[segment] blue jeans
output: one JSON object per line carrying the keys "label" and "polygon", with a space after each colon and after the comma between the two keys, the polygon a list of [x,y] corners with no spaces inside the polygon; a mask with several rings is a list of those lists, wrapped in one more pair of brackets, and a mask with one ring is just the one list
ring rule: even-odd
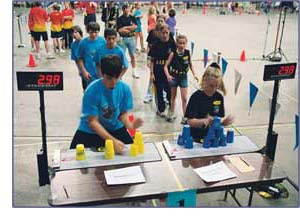
{"label": "blue jeans", "polygon": [[120,46],[123,50],[125,55],[126,51],[126,49],[127,47],[130,55],[130,56],[134,56],[135,52],[135,41],[134,36],[130,37],[122,37],[122,44],[121,42]]}

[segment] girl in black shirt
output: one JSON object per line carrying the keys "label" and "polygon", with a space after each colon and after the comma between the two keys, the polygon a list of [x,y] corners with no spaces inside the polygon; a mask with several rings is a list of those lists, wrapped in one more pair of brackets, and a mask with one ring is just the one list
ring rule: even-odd
{"label": "girl in black shirt", "polygon": [[[187,121],[191,128],[191,134],[194,140],[198,142],[206,136],[208,131],[208,127],[212,124],[214,116],[224,117],[225,113],[224,106],[224,99],[222,94],[218,90],[222,91],[225,96],[226,92],[222,78],[222,73],[220,68],[218,64],[212,63],[205,71],[200,84],[201,89],[194,92],[192,96],[190,97],[185,115],[188,119]],[[227,126],[233,123],[233,117],[230,115],[222,119],[221,123],[223,126]]]}
{"label": "girl in black shirt", "polygon": [[170,32],[168,26],[164,24],[159,31],[160,38],[154,43],[150,50],[149,55],[151,58],[150,70],[151,74],[150,78],[153,83],[154,81],[155,89],[156,89],[157,107],[158,108],[157,115],[162,117],[166,117],[166,104],[163,96],[163,92],[166,92],[167,100],[170,104],[171,91],[166,77],[164,73],[164,65],[168,58],[170,53],[176,50],[176,45],[174,41],[169,36]]}
{"label": "girl in black shirt", "polygon": [[[170,54],[166,63],[164,67],[164,71],[168,81],[171,87],[171,101],[170,110],[166,119],[170,122],[174,121],[176,117],[174,113],[175,108],[175,104],[177,93],[177,87],[180,87],[182,106],[183,115],[185,114],[187,103],[187,95],[188,79],[187,74],[190,68],[195,79],[198,83],[198,79],[196,75],[192,64],[191,59],[190,51],[186,49],[187,43],[187,37],[183,35],[178,35],[176,41],[177,47],[176,51]],[[186,120],[183,116],[181,123],[184,124],[186,123]]]}

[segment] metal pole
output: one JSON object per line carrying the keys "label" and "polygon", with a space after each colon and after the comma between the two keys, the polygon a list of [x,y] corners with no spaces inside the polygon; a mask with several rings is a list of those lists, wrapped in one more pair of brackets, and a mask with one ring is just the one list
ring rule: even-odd
{"label": "metal pole", "polygon": [[266,155],[272,160],[274,160],[275,156],[276,147],[277,143],[277,138],[278,134],[273,131],[273,127],[276,110],[276,106],[279,88],[279,84],[280,80],[275,80],[274,85],[272,101],[271,110],[270,114],[268,132],[266,146]]}
{"label": "metal pole", "polygon": [[20,20],[20,16],[22,15],[17,15],[18,28],[19,32],[20,44],[19,43],[18,48],[23,48],[26,46],[23,44],[22,37],[21,29]]}
{"label": "metal pole", "polygon": [[40,151],[37,156],[38,161],[39,177],[39,182],[40,186],[43,186],[50,183],[49,179],[48,164],[47,148],[46,131],[45,109],[44,98],[44,92],[43,90],[39,90],[40,104],[41,121],[42,137],[42,148]]}

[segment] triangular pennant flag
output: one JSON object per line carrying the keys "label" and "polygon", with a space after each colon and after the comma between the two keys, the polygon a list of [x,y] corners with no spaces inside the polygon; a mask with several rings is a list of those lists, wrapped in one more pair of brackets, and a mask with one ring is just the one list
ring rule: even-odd
{"label": "triangular pennant flag", "polygon": [[204,49],[204,59],[203,57],[204,65],[204,69],[206,67],[208,60],[208,50],[206,49]]}
{"label": "triangular pennant flag", "polygon": [[[276,115],[279,110],[281,106],[280,103],[277,102],[276,104],[275,113],[275,117]],[[272,100],[271,96],[269,99],[269,109],[271,113]]]}
{"label": "triangular pennant flag", "polygon": [[299,116],[297,115],[295,115],[295,128],[296,132],[295,137],[296,137],[296,141],[294,149],[295,150],[298,148],[299,144]]}
{"label": "triangular pennant flag", "polygon": [[216,53],[211,54],[213,55],[213,61],[212,62],[218,63],[218,54]]}
{"label": "triangular pennant flag", "polygon": [[227,68],[228,63],[223,57],[222,60],[222,71],[223,77],[225,73]]}
{"label": "triangular pennant flag", "polygon": [[191,42],[191,55],[193,55],[194,49],[194,44],[195,46],[194,42]]}
{"label": "triangular pennant flag", "polygon": [[241,72],[240,74],[235,68],[234,72],[235,70],[235,80],[234,87],[235,85],[234,91],[236,95],[242,78]]}
{"label": "triangular pennant flag", "polygon": [[252,83],[251,82],[249,83],[250,89],[250,108],[251,108],[253,104],[255,99],[258,92],[258,88]]}

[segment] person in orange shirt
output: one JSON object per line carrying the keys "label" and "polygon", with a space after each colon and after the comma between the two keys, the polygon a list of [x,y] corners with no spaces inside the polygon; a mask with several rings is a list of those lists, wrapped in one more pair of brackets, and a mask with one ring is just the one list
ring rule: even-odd
{"label": "person in orange shirt", "polygon": [[[28,19],[28,27],[30,32],[31,40],[31,52],[35,52],[36,51],[35,46],[35,42],[33,36],[34,35],[33,32],[34,32],[33,29],[33,24],[30,19],[29,21]],[[31,8],[29,14],[30,14],[33,8],[36,7],[35,1],[34,3],[33,1],[30,5]]]}
{"label": "person in orange shirt", "polygon": [[73,35],[72,31],[74,16],[74,10],[70,8],[70,3],[65,1],[64,6],[65,4],[65,8],[62,12],[63,30],[63,47],[66,49],[70,48],[73,41]]}
{"label": "person in orange shirt", "polygon": [[59,40],[62,36],[62,15],[60,12],[60,6],[55,4],[52,6],[52,10],[53,10],[49,15],[51,23],[51,28],[50,26],[51,32],[51,37],[53,40],[54,51],[55,53],[60,52],[65,52],[61,49],[60,48],[60,44]]}
{"label": "person in orange shirt", "polygon": [[87,26],[89,22],[96,22],[96,17],[97,3],[93,2],[84,2],[83,6],[84,10],[84,24],[87,30]]}
{"label": "person in orange shirt", "polygon": [[155,28],[157,16],[156,15],[156,9],[152,6],[150,6],[148,13],[148,26],[147,31],[148,33]]}
{"label": "person in orange shirt", "polygon": [[49,48],[47,29],[46,22],[48,21],[49,17],[46,11],[46,10],[41,7],[41,2],[36,2],[36,7],[32,8],[32,9],[29,14],[28,18],[29,26],[32,27],[33,32],[33,36],[35,43],[37,55],[38,60],[39,59],[41,58],[40,53],[40,41],[41,37],[44,42],[46,51],[47,53],[47,59],[53,59],[54,57],[50,52],[50,46]]}

